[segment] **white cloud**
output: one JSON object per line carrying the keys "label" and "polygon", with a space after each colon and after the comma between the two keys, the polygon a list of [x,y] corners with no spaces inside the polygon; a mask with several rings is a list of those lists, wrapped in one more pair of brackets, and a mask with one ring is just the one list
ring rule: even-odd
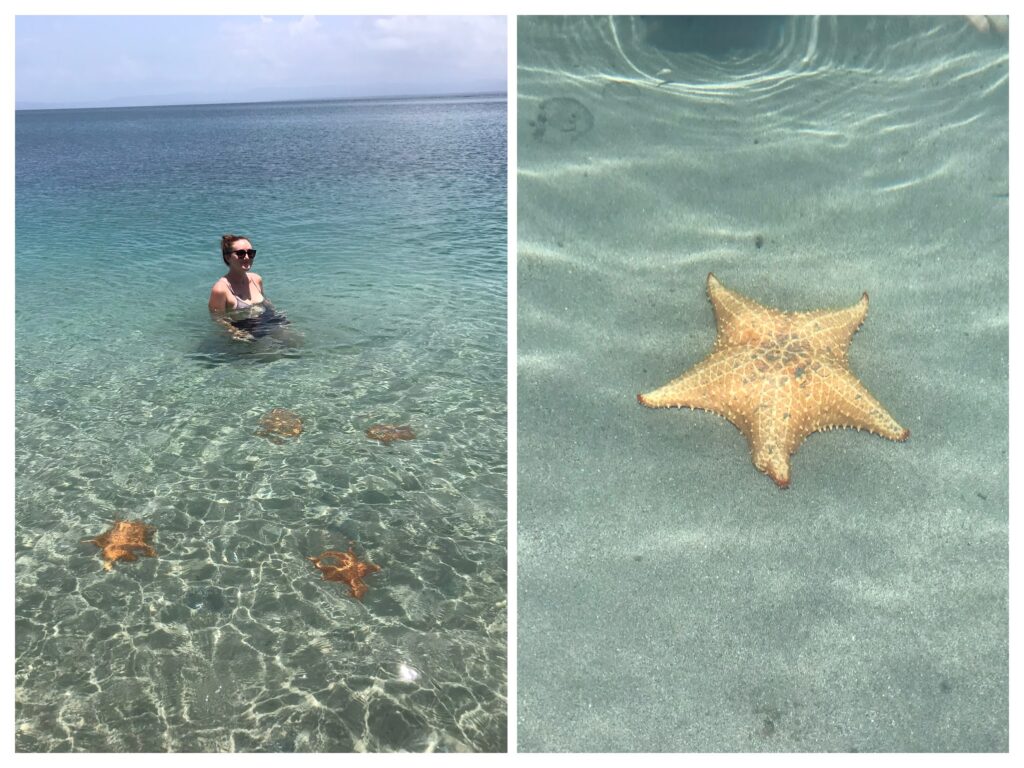
{"label": "white cloud", "polygon": [[288,25],[289,34],[293,37],[303,35],[309,35],[321,26],[315,16],[307,16],[300,17],[299,20]]}
{"label": "white cloud", "polygon": [[219,69],[222,84],[248,88],[296,82],[308,85],[337,86],[340,92],[346,84],[381,82],[397,88],[400,83],[427,84],[433,78],[451,87],[454,78],[470,76],[504,80],[506,56],[505,19],[501,17],[394,16],[390,17],[323,17],[305,16],[283,24],[253,19],[233,19],[225,23],[223,38],[230,39],[234,55],[225,57]]}

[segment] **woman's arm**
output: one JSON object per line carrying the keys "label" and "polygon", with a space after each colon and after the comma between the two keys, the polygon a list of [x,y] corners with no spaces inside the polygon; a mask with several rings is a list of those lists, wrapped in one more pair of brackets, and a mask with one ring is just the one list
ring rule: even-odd
{"label": "woman's arm", "polygon": [[246,341],[253,341],[255,337],[251,334],[236,327],[229,321],[225,315],[227,308],[227,299],[226,290],[218,284],[212,289],[208,305],[212,319],[218,324],[225,328],[231,336],[237,340]]}

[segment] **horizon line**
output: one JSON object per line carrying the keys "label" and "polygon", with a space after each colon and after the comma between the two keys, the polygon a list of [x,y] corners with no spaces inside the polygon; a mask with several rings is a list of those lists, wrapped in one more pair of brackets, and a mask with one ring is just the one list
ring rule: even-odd
{"label": "horizon line", "polygon": [[151,108],[193,106],[240,106],[258,104],[312,102],[402,100],[484,96],[503,96],[507,99],[508,93],[507,89],[503,91],[491,90],[422,94],[358,96],[315,97],[287,99],[269,99],[240,101],[236,102],[227,101],[157,103],[121,105],[97,105],[20,107],[15,102],[15,112],[44,111]]}

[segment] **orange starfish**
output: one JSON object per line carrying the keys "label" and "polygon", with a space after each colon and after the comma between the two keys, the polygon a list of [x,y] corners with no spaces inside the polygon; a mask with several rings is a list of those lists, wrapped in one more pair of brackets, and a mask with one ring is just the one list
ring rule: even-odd
{"label": "orange starfish", "polygon": [[637,396],[640,403],[649,407],[689,407],[721,415],[738,427],[748,440],[754,465],[785,489],[790,483],[790,457],[810,433],[840,427],[863,429],[895,441],[905,441],[909,435],[848,369],[847,350],[853,335],[864,321],[869,304],[866,292],[856,305],[845,309],[804,312],[784,312],[770,308],[723,287],[713,274],[708,275],[708,292],[715,314],[718,334],[712,353],[686,373],[657,390]]}
{"label": "orange starfish", "polygon": [[[351,596],[361,600],[368,588],[362,578],[370,573],[377,572],[382,569],[378,565],[358,560],[350,542],[350,549],[346,552],[329,550],[324,552],[318,557],[308,557],[322,573],[324,580],[342,581],[348,584]],[[326,560],[333,560],[338,564],[323,562]]]}
{"label": "orange starfish", "polygon": [[91,543],[101,548],[101,555],[105,561],[104,570],[111,570],[117,560],[133,561],[137,560],[136,552],[154,558],[157,554],[149,543],[149,537],[156,529],[140,521],[128,521],[116,520],[110,529],[94,539],[85,540],[85,543]]}
{"label": "orange starfish", "polygon": [[389,443],[396,440],[411,440],[416,437],[409,426],[400,426],[385,424],[374,424],[365,430],[366,437],[385,443]]}

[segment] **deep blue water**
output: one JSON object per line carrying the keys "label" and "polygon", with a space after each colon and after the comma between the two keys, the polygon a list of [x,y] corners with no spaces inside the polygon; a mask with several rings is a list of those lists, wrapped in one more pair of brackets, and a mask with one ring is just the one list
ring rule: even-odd
{"label": "deep blue water", "polygon": [[[504,750],[506,736],[506,108],[504,96],[414,100],[291,103],[19,112],[16,119],[16,730],[19,751],[195,751]],[[224,273],[218,238],[229,231],[252,239],[268,297],[291,319],[291,341],[231,342],[207,315],[210,286]],[[157,556],[104,569],[96,547],[81,541],[99,535],[118,517],[152,524]],[[306,558],[351,543],[359,555],[382,566],[359,603],[342,584],[324,581]],[[290,409],[304,421],[301,437],[277,445],[256,434],[261,416],[275,407]],[[417,439],[383,446],[363,433],[375,422],[411,425]]]}

